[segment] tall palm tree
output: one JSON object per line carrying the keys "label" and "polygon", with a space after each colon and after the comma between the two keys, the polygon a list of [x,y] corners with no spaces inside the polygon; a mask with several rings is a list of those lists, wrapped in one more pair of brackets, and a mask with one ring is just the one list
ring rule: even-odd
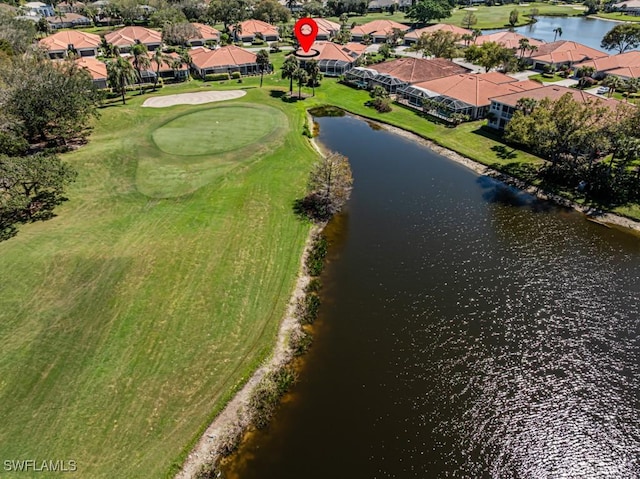
{"label": "tall palm tree", "polygon": [[601,84],[609,88],[608,96],[611,98],[613,94],[617,89],[621,88],[623,84],[622,80],[618,77],[614,75],[607,75]]}
{"label": "tall palm tree", "polygon": [[640,89],[640,79],[636,78],[628,78],[625,82],[624,86],[627,93],[627,102],[628,100],[630,95],[633,94],[637,93]]}
{"label": "tall palm tree", "polygon": [[262,88],[263,82],[263,76],[265,71],[268,71],[270,63],[268,50],[262,49],[257,53],[256,62],[260,70],[260,88]]}
{"label": "tall palm tree", "polygon": [[156,91],[157,85],[159,78],[159,73],[162,63],[166,63],[171,57],[165,56],[160,48],[157,48],[154,52],[152,59],[156,64],[156,70],[155,74],[153,90]]}
{"label": "tall palm tree", "polygon": [[560,27],[556,27],[558,28],[553,29],[554,35],[554,42],[555,42],[557,37],[561,37],[563,33],[562,28]]}
{"label": "tall palm tree", "polygon": [[292,95],[293,89],[293,84],[294,74],[299,67],[298,61],[293,55],[289,55],[285,60],[282,66],[282,70],[281,74],[283,79],[290,79],[290,95]]}
{"label": "tall palm tree", "polygon": [[141,72],[143,68],[150,68],[150,60],[148,56],[148,51],[146,45],[139,43],[132,46],[131,52],[133,59],[133,65],[137,73],[140,84],[141,92],[142,94],[142,85],[143,81]]}
{"label": "tall palm tree", "polygon": [[307,73],[305,69],[298,67],[293,74],[293,78],[297,81],[298,87],[298,99],[301,99],[301,86],[308,81],[309,78]]}
{"label": "tall palm tree", "polygon": [[134,83],[136,78],[135,70],[129,61],[122,57],[117,57],[117,58],[106,63],[108,75],[108,83],[111,88],[121,93],[123,104],[126,104],[125,96],[126,88],[129,85]]}
{"label": "tall palm tree", "polygon": [[319,80],[321,76],[321,72],[317,60],[313,59],[307,62],[306,61],[305,69],[308,75],[308,80],[313,92],[313,96],[315,96],[315,88],[318,83],[319,85]]}
{"label": "tall palm tree", "polygon": [[519,41],[519,45],[520,57],[524,57],[525,54],[528,50],[530,46],[530,43],[528,38],[521,38]]}
{"label": "tall palm tree", "polygon": [[591,66],[582,66],[576,70],[576,76],[580,79],[578,84],[582,87],[584,87],[587,81],[586,78],[591,78],[595,72],[596,71],[595,67]]}
{"label": "tall palm tree", "polygon": [[473,40],[474,44],[477,38],[478,37],[482,35],[482,31],[478,29],[474,29],[472,32],[472,33]]}

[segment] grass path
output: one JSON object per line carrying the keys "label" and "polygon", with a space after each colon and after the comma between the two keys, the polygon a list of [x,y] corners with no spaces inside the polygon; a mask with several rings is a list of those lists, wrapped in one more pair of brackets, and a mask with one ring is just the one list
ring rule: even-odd
{"label": "grass path", "polygon": [[79,180],[69,192],[70,200],[53,220],[24,227],[16,238],[0,244],[0,269],[7,274],[0,284],[0,339],[4,345],[0,352],[0,457],[4,459],[61,459],[77,461],[80,477],[162,477],[172,473],[206,424],[273,346],[275,335],[293,285],[308,227],[291,214],[291,203],[303,191],[307,173],[315,154],[300,135],[303,120],[297,110],[269,97],[265,91],[253,90],[243,99],[278,109],[291,126],[279,147],[258,154],[186,195],[156,199],[142,194],[135,184],[139,162],[154,152],[136,146],[165,119],[185,112],[214,110],[220,106],[176,107],[165,110],[139,108],[140,100],[105,109],[89,145],[65,157],[79,170]]}

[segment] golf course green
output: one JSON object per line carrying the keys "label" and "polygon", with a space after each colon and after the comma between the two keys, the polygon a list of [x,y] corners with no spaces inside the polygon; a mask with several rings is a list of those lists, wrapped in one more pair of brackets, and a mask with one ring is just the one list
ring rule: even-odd
{"label": "golf course green", "polygon": [[[104,478],[171,477],[209,422],[273,348],[276,334],[294,284],[309,226],[292,213],[292,203],[304,193],[308,173],[317,156],[301,133],[304,121],[301,111],[254,87],[239,101],[166,108],[141,108],[143,96],[104,108],[87,145],[63,157],[79,172],[77,182],[68,190],[68,200],[51,220],[24,226],[16,237],[0,243],[0,302],[0,418],[0,456],[5,460],[75,460],[77,477]],[[4,477],[51,477],[43,473],[3,473]]]}

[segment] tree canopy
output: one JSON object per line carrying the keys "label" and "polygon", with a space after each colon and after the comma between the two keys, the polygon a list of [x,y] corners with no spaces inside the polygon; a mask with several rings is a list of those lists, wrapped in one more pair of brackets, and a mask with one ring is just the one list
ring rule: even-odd
{"label": "tree canopy", "polygon": [[457,49],[456,43],[461,40],[461,36],[449,31],[439,30],[431,33],[423,33],[416,43],[414,48],[419,51],[423,51],[424,56],[434,56],[440,58],[445,58],[450,59],[456,57]]}
{"label": "tree canopy", "polygon": [[252,17],[256,19],[264,21],[268,23],[288,23],[292,17],[289,9],[279,3],[275,0],[262,0],[255,6]]}
{"label": "tree canopy", "polygon": [[435,20],[439,20],[450,17],[452,13],[452,5],[446,0],[420,0],[410,7],[406,14],[407,17],[419,24],[426,24]]}
{"label": "tree canopy", "polygon": [[619,54],[628,50],[636,48],[640,45],[640,24],[624,23],[615,26],[608,32],[604,36],[601,43],[601,47],[608,50],[618,50]]}
{"label": "tree canopy", "polygon": [[465,51],[465,60],[484,67],[487,72],[494,68],[501,66],[507,69],[510,65],[516,61],[514,50],[503,46],[495,42],[486,42],[481,45],[470,45]]}

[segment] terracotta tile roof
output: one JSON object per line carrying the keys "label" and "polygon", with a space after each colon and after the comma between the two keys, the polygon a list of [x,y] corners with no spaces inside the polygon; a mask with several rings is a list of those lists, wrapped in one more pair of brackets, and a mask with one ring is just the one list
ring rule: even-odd
{"label": "terracotta tile roof", "polygon": [[[348,63],[354,62],[357,58],[361,56],[366,48],[366,46],[358,43],[349,43],[345,45],[342,45],[326,41],[314,42],[311,48],[319,51],[319,55],[312,59],[319,60],[335,60],[344,61]],[[304,55],[303,51],[300,48],[296,53],[300,55]]]}
{"label": "terracotta tile roof", "polygon": [[339,31],[341,27],[340,24],[328,20],[323,18],[314,18],[314,19],[318,26],[318,31],[322,34],[329,35],[332,31],[335,32]]}
{"label": "terracotta tile roof", "polygon": [[[279,35],[278,30],[275,26],[265,22],[259,20],[251,19],[240,23],[241,27],[241,35],[256,34],[260,33],[261,35],[266,36]],[[230,30],[234,30],[233,26]]]}
{"label": "terracotta tile roof", "polygon": [[608,74],[629,78],[640,78],[640,66],[636,66],[634,67],[623,67],[607,71]]}
{"label": "terracotta tile roof", "polygon": [[249,51],[233,45],[229,45],[215,50],[210,50],[204,47],[200,47],[190,50],[193,65],[200,69],[220,67],[230,65],[236,65],[251,64],[256,62],[257,55]]}
{"label": "terracotta tile roof", "polygon": [[[491,98],[532,89],[534,85],[530,81],[521,82],[500,73],[493,72],[491,75],[483,74],[461,74],[415,84],[414,86],[448,97],[460,100],[466,103],[477,107],[488,106],[491,102]],[[506,78],[500,78],[496,75],[499,75]],[[539,88],[539,84],[535,85]]]}
{"label": "terracotta tile roof", "polygon": [[538,50],[530,58],[543,62],[552,63],[571,62],[576,63],[608,56],[608,54],[573,41],[555,41],[557,42],[548,43],[538,46]]}
{"label": "terracotta tile roof", "polygon": [[394,28],[404,31],[409,30],[409,27],[394,21],[388,20],[375,20],[362,25],[358,25],[351,30],[353,35],[364,35],[366,34],[380,36],[386,36],[392,33]]}
{"label": "terracotta tile roof", "polygon": [[600,72],[627,67],[631,68],[636,67],[640,67],[640,51],[631,51],[620,54],[613,55],[583,62],[575,65],[578,68],[582,66],[591,66]]}
{"label": "terracotta tile roof", "polygon": [[88,71],[91,75],[92,79],[96,80],[107,79],[107,68],[104,62],[100,61],[93,57],[81,57],[75,60],[75,62],[78,66]]}
{"label": "terracotta tile roof", "polygon": [[403,57],[395,60],[384,62],[367,67],[380,73],[385,73],[408,83],[414,83],[427,81],[456,74],[468,73],[469,70],[448,60],[439,58],[429,59],[421,59],[410,57]]}
{"label": "terracotta tile roof", "polygon": [[46,19],[48,23],[56,24],[61,23],[72,23],[78,21],[85,21],[90,22],[90,20],[85,16],[75,13],[66,13],[60,16],[47,17]]}
{"label": "terracotta tile roof", "polygon": [[138,41],[143,44],[156,44],[161,43],[162,40],[160,32],[143,27],[133,26],[128,26],[105,35],[105,40],[109,43],[120,47],[134,45]]}
{"label": "terracotta tile roof", "polygon": [[189,40],[198,40],[200,39],[207,40],[220,39],[220,31],[208,25],[200,23],[191,23],[196,30],[198,30],[200,36]]}
{"label": "terracotta tile roof", "polygon": [[552,100],[556,100],[568,93],[577,101],[584,102],[591,100],[600,100],[607,105],[613,107],[621,102],[614,99],[603,98],[577,89],[553,85],[543,86],[533,90],[513,93],[494,97],[493,100],[506,105],[515,107],[519,99],[530,98],[538,101],[547,98]]}
{"label": "terracotta tile roof", "polygon": [[65,31],[61,31],[40,40],[39,44],[49,51],[67,50],[69,45],[73,45],[75,49],[80,49],[97,48],[101,43],[101,38],[97,35],[74,30],[67,30]]}
{"label": "terracotta tile roof", "polygon": [[[148,53],[147,56],[150,61],[150,66],[147,71],[151,71],[155,72],[157,69],[157,64],[153,58],[153,53]],[[166,59],[161,62],[159,71],[162,72],[169,71],[173,71],[168,60]],[[170,53],[168,54],[164,54],[165,57],[169,57],[175,59],[181,58],[177,53]],[[184,70],[188,69],[188,64],[182,64],[179,70]],[[127,59],[132,65],[134,61],[134,56],[128,56]]]}
{"label": "terracotta tile roof", "polygon": [[471,34],[472,31],[454,25],[444,24],[438,24],[411,31],[407,33],[404,38],[409,39],[415,40],[419,39],[421,35],[425,33],[428,34],[433,33],[436,31],[449,31],[457,35],[461,36],[467,34]]}
{"label": "terracotta tile roof", "polygon": [[494,42],[508,48],[518,49],[520,40],[523,39],[527,39],[530,45],[535,46],[540,50],[540,48],[545,42],[538,40],[513,32],[505,31],[507,32],[498,32],[491,34],[478,36],[475,41],[476,46],[488,42]]}

